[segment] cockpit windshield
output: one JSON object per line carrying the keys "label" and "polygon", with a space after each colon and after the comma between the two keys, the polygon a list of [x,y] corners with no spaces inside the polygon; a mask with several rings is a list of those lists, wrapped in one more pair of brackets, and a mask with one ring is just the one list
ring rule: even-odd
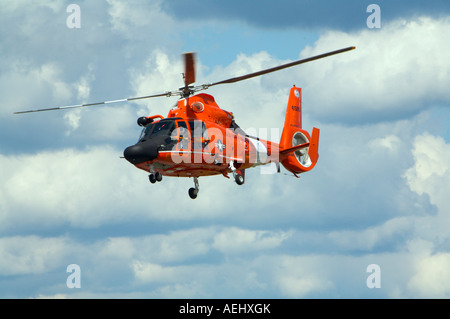
{"label": "cockpit windshield", "polygon": [[173,121],[160,121],[156,123],[155,123],[152,131],[151,134],[152,137],[161,136],[171,136],[172,131],[175,129],[175,122]]}
{"label": "cockpit windshield", "polygon": [[175,121],[173,120],[161,120],[153,124],[151,124],[147,126],[142,130],[141,135],[139,139],[139,141],[144,141],[150,137],[167,136],[171,136],[172,133],[176,126],[175,125]]}

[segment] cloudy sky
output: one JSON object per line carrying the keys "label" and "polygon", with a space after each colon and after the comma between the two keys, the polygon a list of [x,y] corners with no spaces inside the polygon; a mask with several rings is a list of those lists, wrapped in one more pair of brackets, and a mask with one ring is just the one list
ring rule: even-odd
{"label": "cloudy sky", "polygon": [[[0,0],[0,298],[450,298],[450,289],[450,79],[450,4],[446,1],[313,1],[136,1]],[[241,127],[262,133],[282,128],[289,89],[294,84],[303,88],[304,128],[320,127],[320,159],[315,169],[297,179],[285,174],[266,174],[257,168],[248,171],[245,186],[240,186],[220,176],[200,179],[200,196],[193,202],[186,192],[194,183],[189,179],[164,178],[163,183],[149,184],[147,175],[120,158],[124,148],[135,143],[140,132],[135,120],[141,115],[166,114],[177,98],[165,98],[68,111],[13,115],[14,111],[109,100],[165,92],[182,86],[182,52],[196,51],[198,55],[197,84],[209,83],[348,46],[357,46],[357,50],[243,82],[210,88],[219,106],[234,113]],[[81,288],[67,288],[68,265],[80,265]],[[381,28],[369,28],[367,7],[373,3],[379,4]],[[80,7],[80,28],[68,28],[68,7],[72,2]],[[378,265],[380,288],[369,288],[367,282],[370,265]]]}

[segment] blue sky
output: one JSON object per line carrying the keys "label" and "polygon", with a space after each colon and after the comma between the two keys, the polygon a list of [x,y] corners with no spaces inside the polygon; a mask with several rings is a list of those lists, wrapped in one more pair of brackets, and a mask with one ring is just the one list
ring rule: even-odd
{"label": "blue sky", "polygon": [[[186,1],[0,1],[0,181],[0,298],[429,298],[450,298],[449,186],[450,182],[450,68],[447,60],[450,55],[450,5],[445,1],[378,1],[381,11],[381,29],[369,29],[366,23],[368,2],[302,1],[252,2]],[[358,47],[355,51],[235,84],[208,89],[221,107],[234,113],[240,126],[258,131],[282,128],[289,89],[294,84],[303,88],[303,125],[309,132],[314,125],[321,129],[319,162],[315,168],[298,179],[282,174],[263,174],[258,168],[249,170],[244,187],[219,176],[200,179],[201,192],[194,202],[186,194],[192,180],[168,178],[155,185],[148,183],[147,175],[120,158],[124,148],[134,143],[139,135],[138,116],[167,113],[177,98],[164,98],[78,110],[13,116],[14,111],[146,95],[176,89],[182,85],[182,52],[193,51],[198,53],[197,84],[209,83],[352,45]],[[67,28],[68,4],[77,3],[81,10],[81,29]],[[67,265],[78,264],[81,270],[81,288],[67,288]],[[380,265],[381,288],[367,288],[368,265]]]}

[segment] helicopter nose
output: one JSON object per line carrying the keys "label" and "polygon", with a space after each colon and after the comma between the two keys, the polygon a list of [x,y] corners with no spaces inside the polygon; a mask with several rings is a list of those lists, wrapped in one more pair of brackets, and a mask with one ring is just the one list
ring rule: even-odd
{"label": "helicopter nose", "polygon": [[124,155],[125,159],[134,165],[153,160],[157,158],[158,154],[157,146],[149,143],[141,143],[143,142],[127,147],[124,151]]}

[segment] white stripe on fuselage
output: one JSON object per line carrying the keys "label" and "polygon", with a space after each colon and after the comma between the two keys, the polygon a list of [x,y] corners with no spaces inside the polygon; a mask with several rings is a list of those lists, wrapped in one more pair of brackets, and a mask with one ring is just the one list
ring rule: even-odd
{"label": "white stripe on fuselage", "polygon": [[[189,154],[199,154],[211,156],[215,156],[215,154],[204,152],[194,151],[176,150],[174,151],[161,151],[158,153],[173,153],[180,154],[178,153]],[[244,160],[240,158],[226,156],[219,154],[216,155],[222,158],[240,162],[243,162]]]}

